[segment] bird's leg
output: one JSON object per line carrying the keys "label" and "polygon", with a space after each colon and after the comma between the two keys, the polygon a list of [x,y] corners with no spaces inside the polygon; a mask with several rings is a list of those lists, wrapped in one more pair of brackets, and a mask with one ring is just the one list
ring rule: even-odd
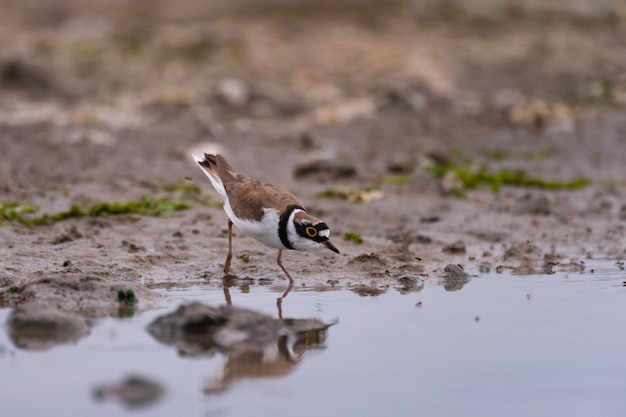
{"label": "bird's leg", "polygon": [[278,251],[277,260],[276,258],[277,263],[283,271],[289,280],[290,284],[294,284],[294,281],[290,274],[288,272],[283,265],[281,261],[282,249],[279,249]]}
{"label": "bird's leg", "polygon": [[226,305],[228,306],[232,306],[232,301],[228,285],[225,283],[223,286],[223,290],[225,298]]}
{"label": "bird's leg", "polygon": [[287,289],[283,294],[281,297],[277,298],[276,304],[278,312],[278,315],[279,319],[282,319],[282,302],[284,298],[286,298],[289,293],[293,288],[293,284],[291,283],[290,283]]}
{"label": "bird's leg", "polygon": [[233,224],[231,220],[229,218],[228,225],[228,253],[225,261],[224,270],[224,274],[228,274],[230,267],[232,256],[232,228]]}

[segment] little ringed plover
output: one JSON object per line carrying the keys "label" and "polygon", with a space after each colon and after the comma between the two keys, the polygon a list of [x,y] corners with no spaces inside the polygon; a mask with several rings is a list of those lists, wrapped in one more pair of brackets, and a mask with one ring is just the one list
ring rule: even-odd
{"label": "little ringed plover", "polygon": [[329,241],[330,229],[323,221],[308,214],[298,198],[283,188],[241,174],[234,170],[222,156],[205,153],[203,157],[193,155],[194,159],[211,182],[214,188],[224,199],[224,209],[228,218],[228,252],[224,267],[224,273],[228,274],[232,257],[232,228],[233,224],[243,233],[270,247],[278,249],[276,261],[289,280],[293,285],[293,279],[281,262],[282,251],[286,249],[305,251],[325,247],[339,254],[339,250]]}

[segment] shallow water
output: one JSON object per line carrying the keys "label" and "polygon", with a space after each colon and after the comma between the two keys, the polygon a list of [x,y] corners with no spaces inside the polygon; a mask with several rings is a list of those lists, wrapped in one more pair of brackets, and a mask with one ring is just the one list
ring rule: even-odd
{"label": "shallow water", "polygon": [[[113,416],[117,415],[150,416],[241,416],[266,415],[377,416],[381,415],[420,416],[622,416],[626,407],[626,329],[624,318],[626,299],[625,275],[611,262],[596,262],[593,273],[514,276],[502,274],[489,274],[475,277],[458,291],[446,291],[442,285],[427,282],[420,291],[403,294],[392,288],[379,296],[363,296],[347,290],[318,292],[296,288],[282,302],[284,318],[319,318],[327,322],[339,319],[339,323],[329,328],[326,341],[305,351],[297,361],[262,365],[254,378],[244,370],[219,393],[210,390],[227,366],[246,368],[221,354],[199,358],[180,356],[174,348],[158,343],[144,330],[149,322],[171,309],[150,312],[128,319],[104,318],[93,328],[89,336],[72,345],[60,345],[43,352],[19,350],[4,331],[0,333],[0,391],[2,416]],[[129,375],[141,375],[164,386],[165,394],[158,401],[133,408],[116,401],[95,400],[93,393],[95,386],[120,380]],[[268,287],[253,285],[230,289],[233,304],[277,316],[276,298],[281,295]],[[193,287],[166,290],[177,300],[195,300],[213,304],[224,304],[223,289],[212,287]],[[0,309],[0,320],[5,321],[10,311]]]}

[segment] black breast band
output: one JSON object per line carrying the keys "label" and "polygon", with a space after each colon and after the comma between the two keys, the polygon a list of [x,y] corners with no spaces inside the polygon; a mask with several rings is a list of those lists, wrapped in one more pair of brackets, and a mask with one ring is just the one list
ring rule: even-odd
{"label": "black breast band", "polygon": [[282,244],[288,249],[294,249],[293,244],[288,240],[287,225],[289,218],[294,210],[304,210],[304,208],[300,206],[296,205],[290,205],[281,213],[278,226],[278,234]]}

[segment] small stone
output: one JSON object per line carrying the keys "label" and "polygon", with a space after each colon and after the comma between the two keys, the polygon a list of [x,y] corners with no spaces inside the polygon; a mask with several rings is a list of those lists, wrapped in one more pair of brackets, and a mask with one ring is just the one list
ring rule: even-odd
{"label": "small stone", "polygon": [[501,242],[501,241],[508,236],[508,232],[493,230],[476,229],[468,231],[468,234],[473,236],[481,240],[497,243],[495,242]]}
{"label": "small stone", "polygon": [[46,76],[38,70],[30,65],[19,60],[11,60],[4,63],[0,66],[0,83],[2,86],[25,90],[34,93],[46,92],[50,89],[50,84]]}
{"label": "small stone", "polygon": [[139,376],[132,375],[119,382],[103,384],[97,387],[93,391],[93,395],[96,400],[103,400],[112,399],[120,402],[129,408],[134,409],[142,408],[153,404],[163,397],[165,390],[160,384],[147,378]]}
{"label": "small stone", "polygon": [[428,236],[420,234],[415,237],[415,243],[424,244],[431,244],[433,239]]}
{"label": "small stone", "polygon": [[355,257],[348,262],[349,265],[356,264],[368,264],[372,265],[372,264],[381,266],[385,266],[387,263],[382,257],[374,252],[370,252],[372,253],[367,253],[361,254]]}
{"label": "small stone", "polygon": [[376,287],[364,285],[357,285],[350,289],[352,291],[361,296],[370,296],[375,297],[384,293],[385,293],[385,290]]}
{"label": "small stone", "polygon": [[447,246],[442,249],[442,252],[449,254],[465,254],[466,250],[465,246],[463,242],[459,240]]}
{"label": "small stone", "polygon": [[339,124],[348,123],[355,120],[373,117],[377,111],[377,106],[375,101],[372,97],[353,98],[339,103],[321,106],[315,109],[312,114],[312,118],[316,123],[324,125]]}
{"label": "small stone", "polygon": [[121,244],[122,247],[126,248],[129,253],[134,253],[142,251],[145,251],[145,247],[137,245],[134,243],[124,240],[123,240]]}
{"label": "small stone", "polygon": [[525,243],[515,244],[508,248],[503,256],[504,260],[509,260],[507,259],[514,258],[525,259],[529,256],[541,256],[541,250],[535,245],[529,242]]}
{"label": "small stone", "polygon": [[560,270],[572,273],[583,273],[586,267],[585,263],[582,261],[578,261],[570,260],[569,264],[564,264],[560,265]]}
{"label": "small stone", "polygon": [[438,215],[428,215],[420,218],[420,223],[425,224],[437,223],[441,221],[441,217]]}
{"label": "small stone", "polygon": [[408,153],[401,153],[395,155],[391,157],[387,163],[387,172],[395,174],[409,174],[413,172],[415,168],[416,164],[416,158],[412,155]]}
{"label": "small stone", "polygon": [[413,287],[416,283],[417,285],[418,280],[417,278],[410,276],[402,276],[397,279],[397,281],[401,284],[405,286],[412,285]]}
{"label": "small stone", "polygon": [[82,238],[84,235],[77,230],[76,226],[72,226],[69,230],[65,231],[57,236],[53,239],[52,244],[59,244],[69,242]]}
{"label": "small stone", "polygon": [[516,208],[513,211],[514,214],[521,215],[541,215],[546,216],[550,214],[551,212],[550,204],[546,196],[540,196],[535,198],[531,197],[526,202],[522,203]]}
{"label": "small stone", "polygon": [[450,264],[448,264],[444,269],[444,278],[453,279],[461,279],[470,277],[470,276],[463,268],[458,265]]}
{"label": "small stone", "polygon": [[457,174],[449,170],[440,180],[440,187],[444,193],[450,193],[459,190],[463,190],[464,186],[463,181],[459,178]]}
{"label": "small stone", "polygon": [[318,144],[317,144],[315,139],[311,133],[309,132],[305,132],[300,135],[299,141],[300,147],[303,150],[309,151],[314,150],[319,148]]}
{"label": "small stone", "polygon": [[397,281],[400,286],[400,292],[404,294],[409,292],[418,291],[424,286],[419,284],[421,284],[421,280],[413,276],[404,275],[398,278],[397,277]]}
{"label": "small stone", "polygon": [[220,80],[216,87],[216,92],[219,98],[227,104],[236,108],[240,108],[244,106],[248,103],[250,94],[249,89],[243,81],[232,78],[227,78]]}
{"label": "small stone", "polygon": [[462,289],[470,280],[470,275],[466,272],[463,269],[460,265],[449,264],[444,268],[443,279],[443,283],[445,291],[457,291]]}
{"label": "small stone", "polygon": [[32,350],[44,350],[60,344],[69,343],[79,339],[88,334],[88,326],[86,320],[81,316],[37,304],[26,304],[15,309],[8,318],[7,323],[9,330],[9,335],[17,347]]}
{"label": "small stone", "polygon": [[357,174],[356,168],[352,165],[339,162],[325,160],[321,160],[298,165],[294,170],[294,178],[305,178],[316,177],[322,180],[333,180],[351,178]]}

